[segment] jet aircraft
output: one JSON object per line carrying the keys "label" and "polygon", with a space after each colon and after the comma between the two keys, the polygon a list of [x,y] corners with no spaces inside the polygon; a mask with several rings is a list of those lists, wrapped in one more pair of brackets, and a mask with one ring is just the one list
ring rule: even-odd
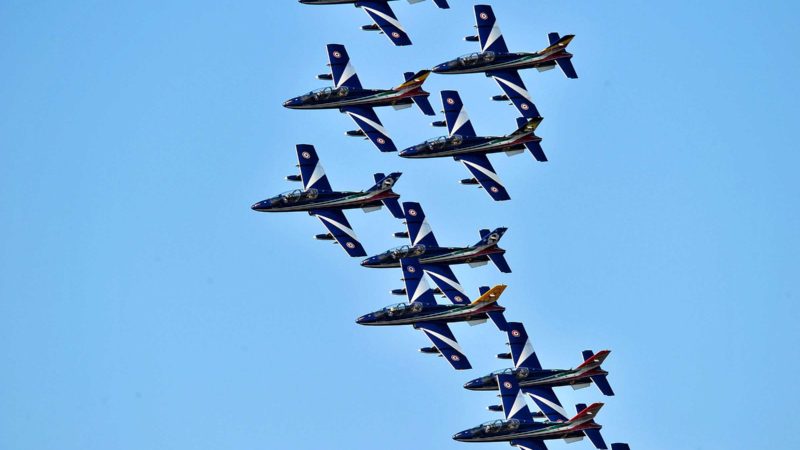
{"label": "jet aircraft", "polygon": [[380,310],[362,316],[355,320],[357,324],[372,326],[409,325],[424,332],[433,343],[434,347],[419,349],[425,353],[437,353],[445,357],[455,370],[471,369],[471,365],[447,324],[456,322],[467,322],[473,325],[485,322],[490,317],[502,331],[506,324],[503,314],[504,308],[496,303],[507,286],[499,284],[492,289],[481,287],[481,296],[473,302],[464,299],[451,305],[439,305],[425,278],[422,266],[417,258],[402,258],[400,262],[404,276],[405,289],[409,302],[388,306]]}
{"label": "jet aircraft", "polygon": [[[394,0],[375,0],[371,1],[353,0],[299,0],[301,4],[318,5],[350,4],[363,9],[371,18],[375,24],[362,26],[362,30],[369,31],[378,31],[385,35],[397,46],[404,46],[412,44],[411,40],[403,27],[399,22],[388,2]],[[442,9],[448,9],[449,7],[447,0],[434,0],[435,4]],[[409,3],[418,3],[424,0],[408,0]]]}
{"label": "jet aircraft", "polygon": [[431,71],[425,70],[416,73],[406,72],[404,76],[406,81],[393,89],[367,89],[363,88],[344,46],[339,44],[328,44],[327,48],[331,73],[319,75],[319,79],[332,80],[335,86],[319,89],[285,101],[283,105],[291,109],[338,109],[352,118],[360,130],[347,131],[347,135],[366,137],[383,153],[398,150],[374,110],[373,107],[391,106],[398,110],[416,104],[425,115],[436,115],[428,99],[429,94],[421,88]]}
{"label": "jet aircraft", "polygon": [[[534,350],[523,324],[518,322],[508,322],[506,330],[514,368],[501,370],[468,382],[463,386],[467,389],[477,391],[498,390],[496,374],[508,374],[515,377],[523,392],[533,400],[545,416],[551,421],[568,420],[567,414],[553,391],[553,387],[571,386],[575,389],[585,388],[594,382],[604,395],[613,397],[614,393],[606,378],[608,373],[601,368],[602,363],[610,353],[607,349],[594,354],[590,349],[583,352],[584,362],[576,368],[566,370],[562,369],[550,370],[543,369]],[[505,353],[497,356],[506,359]],[[499,411],[496,406],[488,409]]]}
{"label": "jet aircraft", "polygon": [[454,303],[461,303],[469,298],[450,267],[450,265],[467,263],[474,268],[492,261],[501,272],[510,274],[511,270],[504,256],[505,250],[499,247],[498,243],[507,229],[503,227],[491,231],[487,229],[480,230],[481,239],[474,245],[466,247],[440,247],[419,203],[413,202],[403,202],[403,209],[408,232],[395,235],[410,238],[411,245],[405,245],[368,258],[361,262],[362,267],[387,268],[400,267],[401,258],[418,258],[425,273],[429,275],[447,298]]}
{"label": "jet aircraft", "polygon": [[296,148],[301,175],[291,175],[286,178],[290,181],[302,181],[303,189],[298,189],[255,203],[250,209],[261,212],[279,212],[304,211],[319,218],[330,233],[315,235],[318,240],[335,240],[352,257],[364,257],[366,253],[345,216],[342,210],[361,208],[367,213],[385,206],[397,219],[404,217],[398,201],[399,195],[391,190],[402,173],[396,172],[386,175],[378,172],[374,176],[375,184],[365,191],[333,191],[313,145],[299,144]]}
{"label": "jet aircraft", "polygon": [[[603,403],[595,403],[587,407],[584,403],[576,405],[577,415],[565,420],[557,421],[536,421],[529,408],[515,376],[511,374],[496,374],[496,381],[500,390],[505,420],[495,420],[457,433],[453,436],[454,440],[465,442],[507,442],[524,450],[547,450],[544,440],[564,439],[567,443],[581,440],[586,435],[598,450],[608,448],[600,432],[602,426],[594,421],[597,414],[603,406]],[[625,444],[611,448],[618,450],[626,448]]]}
{"label": "jet aircraft", "polygon": [[432,69],[434,73],[447,74],[483,73],[488,77],[494,78],[505,94],[492,97],[496,101],[511,101],[525,118],[531,119],[541,117],[518,72],[519,69],[535,68],[540,71],[550,70],[558,65],[568,78],[578,78],[571,61],[573,55],[565,50],[575,35],[561,36],[557,33],[549,33],[548,37],[550,45],[544,49],[537,52],[509,52],[490,5],[475,5],[475,13],[478,32],[478,36],[467,36],[466,41],[480,41],[481,51],[460,57],[438,65]]}
{"label": "jet aircraft", "polygon": [[432,139],[400,151],[399,156],[406,158],[421,158],[452,157],[463,164],[472,174],[473,178],[461,180],[461,184],[479,184],[496,201],[510,200],[509,195],[487,156],[491,153],[505,152],[509,156],[523,152],[527,147],[536,159],[543,162],[547,160],[540,144],[541,138],[534,133],[542,118],[531,119],[519,118],[517,130],[506,136],[477,136],[457,91],[441,91],[442,102],[445,115],[445,123],[434,122],[434,126],[447,125],[449,136]]}

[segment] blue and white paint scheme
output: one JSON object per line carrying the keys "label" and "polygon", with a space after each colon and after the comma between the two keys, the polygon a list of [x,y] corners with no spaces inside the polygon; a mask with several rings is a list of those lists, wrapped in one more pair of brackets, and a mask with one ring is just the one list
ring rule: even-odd
{"label": "blue and white paint scheme", "polygon": [[480,52],[465,55],[438,65],[432,69],[434,73],[445,74],[483,73],[488,77],[493,77],[505,94],[493,97],[494,100],[503,101],[510,100],[525,118],[532,119],[541,116],[534,103],[518,72],[521,69],[535,68],[540,71],[550,70],[558,65],[568,78],[577,78],[577,74],[571,62],[572,54],[566,50],[574,35],[561,36],[557,33],[548,33],[549,46],[537,52],[509,52],[493,11],[490,5],[474,5],[478,36],[467,36],[467,41],[480,41]]}
{"label": "blue and white paint scheme", "polygon": [[[388,37],[395,46],[404,46],[411,45],[412,43],[406,31],[397,18],[389,5],[389,0],[299,0],[300,3],[311,5],[326,5],[351,4],[365,11],[370,17],[373,20],[374,24],[362,26],[362,30],[369,31],[378,31]],[[434,2],[440,9],[448,9],[449,5],[446,0],[434,0]],[[425,0],[407,0],[411,4],[418,3]]]}
{"label": "blue and white paint scheme", "polygon": [[302,211],[319,218],[328,230],[329,234],[317,235],[316,238],[322,240],[334,240],[352,257],[365,257],[366,253],[342,210],[360,208],[367,212],[373,211],[385,206],[397,219],[404,217],[398,201],[399,197],[392,189],[402,173],[396,172],[388,174],[378,173],[374,175],[375,184],[364,191],[333,191],[314,147],[307,144],[298,144],[296,148],[300,175],[291,175],[286,178],[291,181],[302,181],[303,188],[290,191],[253,204],[251,209],[260,212],[291,212]]}
{"label": "blue and white paint scheme", "polygon": [[465,442],[505,442],[525,450],[546,450],[545,440],[562,439],[569,443],[588,437],[597,449],[604,449],[608,448],[600,433],[602,426],[594,421],[603,404],[595,403],[589,406],[582,404],[576,405],[577,414],[569,419],[537,421],[528,407],[523,393],[515,376],[511,374],[496,374],[496,382],[499,387],[505,419],[488,422],[457,433],[453,436],[454,440]]}
{"label": "blue and white paint scheme", "polygon": [[318,78],[333,81],[333,87],[322,88],[284,101],[283,106],[290,109],[336,109],[350,116],[360,130],[348,131],[346,135],[366,137],[382,152],[397,151],[396,147],[374,110],[375,107],[391,106],[396,109],[403,109],[416,104],[423,113],[430,116],[436,115],[428,99],[430,94],[421,88],[431,71],[425,70],[416,73],[408,72],[404,74],[405,82],[392,89],[367,89],[363,88],[345,47],[340,44],[328,44],[327,48],[330,70],[330,74],[322,74]]}
{"label": "blue and white paint scheme", "polygon": [[[433,344],[433,348],[420,349],[428,353],[435,353],[443,356],[454,369],[459,370],[471,369],[471,365],[448,325],[449,323],[466,322],[473,324],[483,323],[491,316],[496,324],[505,323],[503,316],[504,308],[496,303],[507,286],[499,285],[491,289],[484,287],[479,298],[472,302],[465,300],[449,305],[441,305],[437,303],[432,290],[426,280],[425,273],[422,266],[417,258],[402,258],[400,262],[403,272],[403,277],[408,303],[395,304],[357,318],[356,323],[369,326],[411,325],[416,329],[423,331]],[[495,318],[500,318],[503,322],[498,322]]]}
{"label": "blue and white paint scheme", "polygon": [[[541,139],[534,132],[543,118],[540,117],[532,119],[519,118],[517,130],[506,136],[477,136],[469,117],[458,92],[453,90],[440,91],[445,118],[445,123],[449,132],[447,136],[428,140],[422,143],[405,149],[399,152],[399,156],[413,159],[449,157],[462,162],[472,175],[472,179],[462,180],[462,184],[479,184],[494,201],[510,200],[510,196],[488,158],[487,154],[504,152],[509,156],[521,153],[527,148],[538,161],[548,161],[541,147]],[[440,125],[440,121],[433,124]]]}
{"label": "blue and white paint scheme", "polygon": [[404,258],[418,258],[425,271],[448,299],[455,303],[461,303],[470,299],[449,266],[456,264],[468,264],[473,267],[484,265],[490,261],[494,263],[501,272],[510,274],[511,270],[504,256],[505,250],[497,245],[507,229],[503,227],[491,231],[487,229],[480,230],[481,239],[475,245],[464,247],[441,247],[438,243],[419,203],[413,202],[403,202],[403,208],[410,245],[405,245],[368,258],[361,262],[361,266],[375,268],[392,268],[401,267],[400,260]]}

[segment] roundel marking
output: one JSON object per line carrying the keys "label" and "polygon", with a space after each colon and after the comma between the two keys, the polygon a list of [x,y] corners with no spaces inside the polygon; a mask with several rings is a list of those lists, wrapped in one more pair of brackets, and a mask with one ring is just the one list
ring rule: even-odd
{"label": "roundel marking", "polygon": [[454,298],[454,299],[456,302],[460,302],[462,301],[462,297],[460,295],[456,295]]}
{"label": "roundel marking", "polygon": [[301,154],[304,159],[310,159],[311,155],[309,152],[305,151],[304,150]]}
{"label": "roundel marking", "polygon": [[511,335],[515,337],[520,337],[521,333],[517,330],[515,329],[516,330],[512,330]]}
{"label": "roundel marking", "polygon": [[481,12],[480,14],[480,18],[484,20],[487,20],[488,18],[488,14],[484,12]]}
{"label": "roundel marking", "polygon": [[451,360],[456,362],[460,361],[460,357],[458,355],[454,354],[450,356]]}
{"label": "roundel marking", "polygon": [[339,51],[335,51],[331,54],[336,58],[340,58],[341,57],[341,53]]}
{"label": "roundel marking", "polygon": [[512,384],[509,382],[507,381],[503,383],[503,385],[506,389],[510,389],[512,388]]}
{"label": "roundel marking", "polygon": [[384,144],[386,141],[382,138],[380,137],[375,140],[380,144]]}
{"label": "roundel marking", "polygon": [[455,103],[454,99],[451,98],[447,98],[446,102],[451,105],[453,105]]}
{"label": "roundel marking", "polygon": [[351,242],[347,242],[346,245],[348,248],[353,249],[355,248],[355,244]]}
{"label": "roundel marking", "polygon": [[521,103],[520,108],[527,111],[529,109],[529,105],[526,103]]}
{"label": "roundel marking", "polygon": [[492,186],[490,189],[493,193],[497,193],[499,190],[496,186]]}
{"label": "roundel marking", "polygon": [[411,216],[416,216],[417,214],[416,210],[414,209],[409,209],[408,214]]}
{"label": "roundel marking", "polygon": [[395,38],[399,38],[400,36],[400,34],[398,32],[394,31],[393,30],[392,35]]}
{"label": "roundel marking", "polygon": [[414,273],[416,271],[415,267],[411,266],[407,266],[407,271],[411,273]]}

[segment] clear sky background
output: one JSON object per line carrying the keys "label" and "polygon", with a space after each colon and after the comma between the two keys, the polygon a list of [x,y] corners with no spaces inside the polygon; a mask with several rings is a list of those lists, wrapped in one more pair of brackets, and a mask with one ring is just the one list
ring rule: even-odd
{"label": "clear sky background", "polygon": [[[522,74],[545,120],[539,129],[550,163],[537,164],[529,154],[491,157],[513,200],[494,204],[482,191],[456,183],[468,173],[452,160],[406,161],[343,134],[354,124],[336,111],[287,111],[282,100],[327,83],[313,78],[326,70],[325,43],[345,43],[365,87],[390,87],[401,83],[403,71],[422,69],[478,48],[461,37],[473,33],[473,2],[454,0],[452,10],[439,10],[431,3],[392,3],[416,45],[397,49],[383,36],[358,30],[369,18],[351,6],[313,7],[290,1],[193,1],[115,3],[76,1],[2,1],[0,13],[0,450],[145,449],[467,449],[452,433],[500,415],[484,410],[496,397],[462,389],[463,381],[508,365],[492,356],[504,350],[505,336],[490,325],[452,327],[476,368],[457,374],[441,359],[416,352],[428,339],[409,328],[364,328],[354,324],[356,316],[402,299],[388,294],[400,285],[400,271],[362,268],[335,245],[310,239],[324,227],[306,214],[268,215],[250,211],[251,203],[296,186],[282,179],[295,171],[294,143],[315,143],[334,188],[362,189],[372,184],[372,172],[403,170],[397,189],[406,200],[421,201],[441,244],[462,245],[477,242],[479,228],[510,227],[502,242],[514,273],[505,276],[491,266],[455,269],[463,284],[474,293],[481,284],[509,284],[503,300],[509,319],[524,321],[545,367],[577,366],[582,349],[612,349],[606,368],[618,396],[605,399],[596,388],[557,391],[564,403],[606,401],[599,419],[608,442],[629,441],[637,449],[797,448],[800,239],[798,171],[798,11],[791,2],[715,1],[493,1],[501,28],[512,51],[545,48],[547,31],[577,34],[571,46],[580,80],[568,80],[558,71]],[[478,133],[506,133],[516,128],[514,108],[488,99],[500,89],[482,75],[432,76],[426,84],[439,111],[438,90],[459,89]],[[347,214],[370,254],[404,243],[390,236],[404,227],[385,211]],[[399,147],[408,146],[443,133],[416,109],[378,111]],[[551,448],[591,449],[588,441],[570,445],[553,441]]]}

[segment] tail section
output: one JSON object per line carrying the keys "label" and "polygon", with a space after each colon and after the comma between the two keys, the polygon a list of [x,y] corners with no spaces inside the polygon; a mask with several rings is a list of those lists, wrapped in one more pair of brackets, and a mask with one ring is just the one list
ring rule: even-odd
{"label": "tail section", "polygon": [[477,136],[468,116],[458,92],[453,90],[441,91],[441,97],[445,115],[445,119],[450,137],[457,134],[464,136],[471,137]]}
{"label": "tail section", "polygon": [[[435,112],[429,100],[429,94],[425,93],[426,94],[412,97],[412,100],[423,113],[424,114],[430,116],[434,116]],[[405,72],[404,77],[406,82],[412,81],[416,75],[412,72]]]}
{"label": "tail section", "polygon": [[534,136],[535,140],[525,143],[525,145],[538,162],[546,162],[547,158],[541,146],[541,140],[534,132],[543,119],[542,117],[536,117],[529,120],[525,118],[521,117],[517,119],[518,130],[513,135],[521,135],[530,134]]}
{"label": "tail section", "polygon": [[[491,232],[486,229],[480,230],[481,236],[482,239],[475,245],[477,247],[482,246],[489,247],[496,246],[499,241],[507,230],[505,227],[500,227]],[[488,255],[489,258],[502,273],[511,273],[511,269],[502,253],[493,253]]]}
{"label": "tail section", "polygon": [[407,75],[411,72],[405,74],[405,82],[398,86],[393,89],[395,91],[409,91],[416,88],[421,88],[427,78],[431,72],[430,70],[423,70],[411,75]]}
{"label": "tail section", "polygon": [[[578,368],[587,370],[594,369],[599,369],[603,361],[607,358],[611,351],[606,350],[599,352],[595,355],[591,350],[586,350],[582,353],[585,360]],[[607,396],[614,396],[614,392],[607,379],[607,375],[597,375],[590,378],[597,386],[602,393]]]}
{"label": "tail section", "polygon": [[[583,430],[584,434],[588,437],[595,447],[598,449],[604,450],[608,448],[598,428],[592,428]],[[576,408],[579,412],[580,416],[581,412],[587,409],[585,404],[577,404]],[[599,406],[595,412],[599,411]],[[593,406],[598,405],[597,403],[592,405]],[[603,404],[599,404],[601,406]],[[613,443],[612,446],[613,449]]]}
{"label": "tail section", "polygon": [[321,192],[332,191],[330,184],[313,145],[303,144],[298,144],[296,147],[297,156],[301,174],[301,179],[304,190],[308,190],[312,188],[316,189]]}
{"label": "tail section", "polygon": [[471,305],[475,306],[480,305],[486,305],[491,304],[497,302],[504,291],[507,287],[507,285],[497,285],[482,294],[479,298],[473,301]]}
{"label": "tail section", "polygon": [[585,405],[578,405],[580,406],[578,414],[570,419],[569,421],[574,424],[581,424],[593,421],[600,410],[604,405],[603,403],[594,403],[586,408]]}
{"label": "tail section", "polygon": [[[491,311],[487,313],[491,319],[495,324],[500,331],[508,331],[508,323],[505,318],[503,312],[499,311]],[[480,286],[479,289],[479,293],[482,295],[486,294],[490,289],[488,286]]]}
{"label": "tail section", "polygon": [[509,322],[507,334],[513,362],[515,368],[521,368],[523,367],[535,370],[541,370],[542,368],[528,335],[523,324],[518,322]]}
{"label": "tail section", "polygon": [[549,33],[548,37],[550,44],[543,52],[565,51],[566,55],[562,58],[557,59],[556,62],[567,77],[573,79],[579,78],[571,61],[573,55],[567,52],[566,53],[566,48],[575,36],[573,35],[567,35],[561,38],[558,33]]}
{"label": "tail section", "polygon": [[[394,172],[387,176],[382,173],[378,173],[374,174],[375,184],[367,191],[385,191],[392,192],[392,188],[402,174],[399,172]],[[397,198],[385,198],[381,200],[383,204],[396,219],[404,219],[404,215]]]}
{"label": "tail section", "polygon": [[404,215],[410,240],[412,245],[416,245],[421,244],[430,247],[439,247],[438,243],[429,224],[426,219],[424,212],[419,203],[413,202],[403,202]]}

